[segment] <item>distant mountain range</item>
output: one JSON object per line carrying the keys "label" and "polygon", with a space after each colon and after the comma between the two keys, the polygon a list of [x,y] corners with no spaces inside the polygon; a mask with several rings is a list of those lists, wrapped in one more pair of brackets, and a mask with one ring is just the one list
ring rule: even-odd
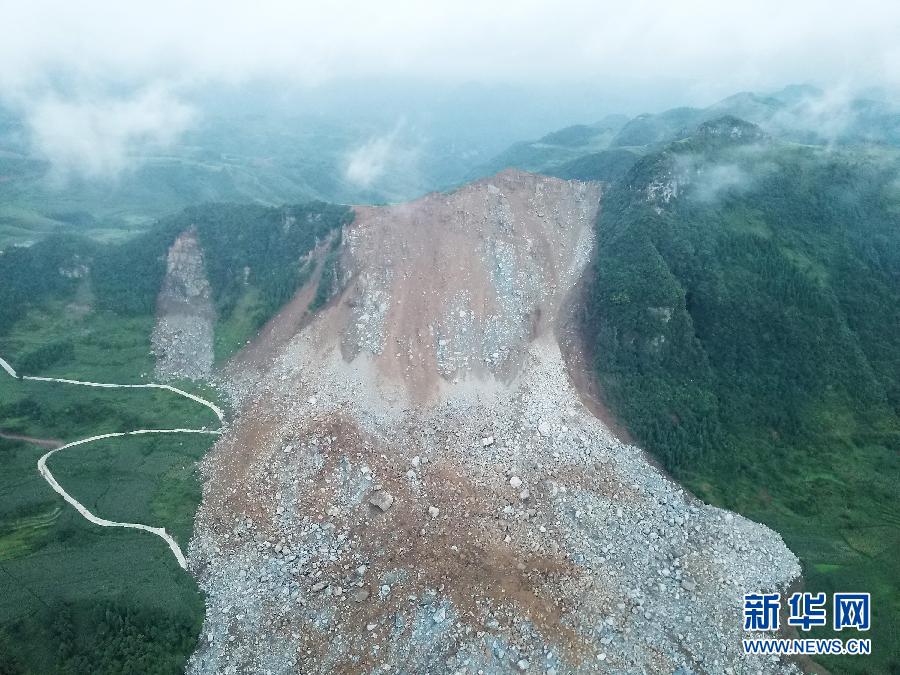
{"label": "distant mountain range", "polygon": [[702,123],[729,115],[754,123],[767,133],[787,141],[811,145],[837,145],[866,144],[900,146],[900,107],[880,98],[852,98],[835,95],[810,86],[796,85],[768,95],[745,92],[730,96],[706,108],[679,107],[655,114],[642,114],[630,119],[619,115],[609,116],[594,124],[571,126],[549,134],[535,141],[516,143],[471,173],[471,177],[486,175],[511,167],[567,178],[590,179],[609,181],[620,178],[637,158],[652,149],[690,135]]}

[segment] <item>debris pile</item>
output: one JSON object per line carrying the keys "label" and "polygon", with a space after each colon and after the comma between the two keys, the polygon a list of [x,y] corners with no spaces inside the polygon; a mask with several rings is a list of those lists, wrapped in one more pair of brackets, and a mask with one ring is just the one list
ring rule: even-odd
{"label": "debris pile", "polygon": [[194,231],[188,230],[181,234],[170,247],[167,259],[167,269],[162,288],[157,301],[157,321],[151,338],[152,350],[156,358],[156,377],[163,380],[184,378],[195,379],[209,378],[213,363],[213,341],[215,316],[209,283],[206,275],[202,251]]}
{"label": "debris pile", "polygon": [[598,185],[506,172],[449,194],[434,194],[408,205],[361,209],[346,234],[343,266],[354,273],[342,296],[285,346],[265,374],[239,390],[242,412],[204,462],[204,496],[189,557],[207,595],[207,617],[190,672],[530,673],[795,672],[794,666],[740,653],[742,593],[785,588],[799,573],[799,564],[777,535],[763,526],[698,502],[652,466],[639,449],[620,442],[584,406],[568,375],[557,337],[566,300],[587,262],[600,193]]}

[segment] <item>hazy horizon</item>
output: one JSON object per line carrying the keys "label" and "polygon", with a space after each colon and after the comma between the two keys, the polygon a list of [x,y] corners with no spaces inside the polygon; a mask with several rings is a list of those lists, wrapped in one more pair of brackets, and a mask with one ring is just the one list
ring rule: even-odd
{"label": "hazy horizon", "polygon": [[[646,2],[626,7],[606,2],[521,3],[513,8],[472,2],[331,3],[326,7],[295,6],[283,0],[221,4],[203,1],[184,6],[173,1],[114,4],[93,0],[75,5],[51,0],[2,4],[5,20],[0,28],[0,104],[24,120],[19,146],[49,161],[58,175],[113,178],[140,156],[170,148],[217,116],[257,115],[344,125],[359,137],[345,161],[345,178],[367,187],[382,155],[418,160],[422,146],[439,145],[460,160],[480,161],[516,141],[533,139],[566,125],[596,122],[611,112],[632,115],[680,106],[705,106],[739,91],[771,92],[792,84],[811,84],[826,90],[828,105],[838,108],[860,91],[876,89],[893,101],[900,86],[899,5],[868,1],[821,10],[820,4],[765,2],[743,7]],[[355,152],[368,152],[375,161],[355,161]]]}

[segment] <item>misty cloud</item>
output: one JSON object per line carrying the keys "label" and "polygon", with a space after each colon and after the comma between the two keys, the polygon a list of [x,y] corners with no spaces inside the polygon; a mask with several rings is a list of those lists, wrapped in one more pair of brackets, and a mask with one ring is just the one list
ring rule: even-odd
{"label": "misty cloud", "polygon": [[414,174],[419,153],[416,147],[405,142],[402,137],[403,125],[399,123],[390,133],[372,138],[348,154],[344,177],[358,187],[369,188],[388,173],[407,176]]}
{"label": "misty cloud", "polygon": [[709,203],[717,200],[725,193],[743,192],[751,187],[751,177],[740,167],[735,164],[717,164],[711,166],[707,166],[696,174],[693,181],[693,195],[698,201]]}
{"label": "misty cloud", "polygon": [[345,175],[348,180],[362,187],[370,187],[375,180],[384,174],[385,169],[390,158],[391,148],[393,140],[391,136],[373,139],[349,154]]}
{"label": "misty cloud", "polygon": [[25,86],[59,72],[133,82],[231,82],[262,77],[313,85],[335,78],[408,77],[449,82],[525,82],[594,81],[620,87],[653,88],[663,83],[680,84],[680,103],[710,101],[739,90],[775,88],[788,82],[876,84],[900,85],[900,47],[897,40],[900,4],[883,0],[822,4],[813,0],[716,3],[699,0],[624,3],[607,0],[560,0],[556,2],[486,3],[475,0],[386,0],[376,3],[346,0],[329,3],[299,3],[283,0],[240,2],[141,0],[133,2],[34,0],[5,4],[0,32],[0,87]]}
{"label": "misty cloud", "polygon": [[693,200],[708,204],[715,203],[728,196],[743,194],[753,189],[760,180],[779,170],[777,166],[764,158],[765,146],[759,145],[747,145],[734,150],[733,161],[711,163],[702,156],[693,154],[679,154],[675,160],[675,170],[679,183],[688,188],[687,197]]}
{"label": "misty cloud", "polygon": [[[835,86],[822,91],[811,93],[802,97],[774,115],[770,123],[773,128],[780,133],[793,136],[801,140],[820,141],[834,143],[848,136],[865,134],[867,125],[871,124],[872,120],[865,121],[862,117],[867,112],[859,109],[857,95],[849,86]],[[900,115],[900,108],[884,103],[885,109],[881,112],[886,115]]]}
{"label": "misty cloud", "polygon": [[32,144],[36,152],[51,162],[54,178],[64,180],[72,176],[109,179],[135,163],[135,158],[162,149],[176,141],[195,118],[194,110],[162,89],[148,88],[127,97],[92,97],[87,99],[67,100],[54,95],[47,95],[25,103],[27,124]]}

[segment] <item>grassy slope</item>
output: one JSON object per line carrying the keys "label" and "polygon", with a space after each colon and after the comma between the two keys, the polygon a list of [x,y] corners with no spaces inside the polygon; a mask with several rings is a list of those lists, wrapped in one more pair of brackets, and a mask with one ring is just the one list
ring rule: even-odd
{"label": "grassy slope", "polygon": [[[808,591],[872,591],[874,603],[872,658],[824,658],[823,663],[835,672],[893,672],[900,668],[900,558],[900,459],[900,364],[897,341],[900,324],[900,241],[896,228],[898,208],[897,157],[887,152],[830,154],[807,148],[777,144],[731,145],[695,138],[641,161],[607,197],[601,219],[598,271],[591,306],[599,375],[614,408],[638,439],[699,496],[775,527],[801,559]],[[681,180],[679,197],[669,203],[647,201],[646,185],[660,178]]]}
{"label": "grassy slope", "polygon": [[[0,663],[28,672],[178,672],[192,649],[203,617],[203,602],[192,579],[179,567],[163,542],[145,533],[98,528],[86,522],[51,491],[36,470],[36,459],[46,451],[25,443],[0,440],[3,469],[0,476],[0,569],[6,590],[0,602]],[[90,508],[108,518],[165,525],[184,546],[189,538],[201,490],[194,466],[213,440],[208,437],[113,439],[77,448],[53,458],[49,465],[59,480]],[[72,440],[97,433],[152,427],[216,425],[215,417],[206,409],[166,392],[88,390],[73,386],[19,381],[0,379],[0,429],[38,436]],[[0,352],[14,362],[67,334],[75,347],[69,359],[48,365],[41,374],[99,381],[142,382],[141,373],[151,372],[148,318],[125,318],[106,312],[78,317],[54,302],[43,311],[33,310],[0,340]]]}

